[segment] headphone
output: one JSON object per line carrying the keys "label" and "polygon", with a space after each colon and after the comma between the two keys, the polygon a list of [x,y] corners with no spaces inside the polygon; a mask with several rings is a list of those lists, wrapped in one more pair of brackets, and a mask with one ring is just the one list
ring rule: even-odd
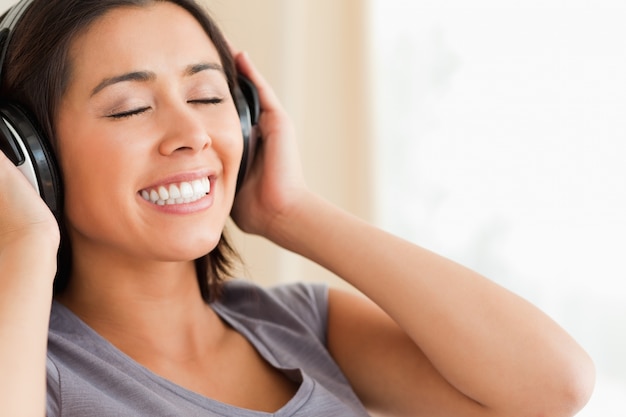
{"label": "headphone", "polygon": [[[30,112],[17,103],[0,98],[0,149],[18,168],[27,178],[57,218],[60,217],[63,198],[61,175],[49,141]],[[238,75],[238,82],[231,91],[239,117],[244,141],[242,160],[239,168],[236,189],[240,189],[253,161],[258,135],[257,123],[260,115],[260,107],[258,93],[253,83],[242,75]],[[17,24],[34,0],[21,0],[0,17],[0,80],[2,80],[2,72],[9,44]]]}

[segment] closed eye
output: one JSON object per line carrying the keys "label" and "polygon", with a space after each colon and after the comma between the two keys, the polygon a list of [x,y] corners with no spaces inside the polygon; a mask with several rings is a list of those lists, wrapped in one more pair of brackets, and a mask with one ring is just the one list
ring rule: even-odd
{"label": "closed eye", "polygon": [[[148,106],[146,107],[142,107],[121,112],[114,113],[107,116],[108,118],[115,119],[123,119],[142,114],[152,109]],[[188,100],[188,103],[195,104],[209,104],[214,105],[222,103],[224,100],[218,97],[213,98],[199,99]]]}
{"label": "closed eye", "polygon": [[150,107],[140,107],[142,108],[138,108],[126,111],[116,113],[108,115],[107,117],[109,118],[116,119],[121,119],[130,117],[144,113],[149,110],[150,110]]}
{"label": "closed eye", "polygon": [[213,98],[206,98],[198,99],[188,100],[188,103],[195,104],[219,104],[225,101],[221,98],[215,97]]}

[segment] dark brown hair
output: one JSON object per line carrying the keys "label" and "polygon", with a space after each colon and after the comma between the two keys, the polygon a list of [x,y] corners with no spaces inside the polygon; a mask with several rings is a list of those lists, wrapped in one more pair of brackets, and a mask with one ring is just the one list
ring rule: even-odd
{"label": "dark brown hair", "polygon": [[[2,74],[2,97],[15,102],[29,110],[42,131],[43,136],[48,139],[54,149],[57,107],[72,77],[72,68],[68,53],[73,40],[90,26],[97,19],[113,9],[124,7],[144,7],[160,2],[169,2],[184,8],[199,22],[218,51],[231,91],[236,83],[235,66],[224,36],[205,10],[193,0],[34,0],[22,17],[16,27],[8,49]],[[219,243],[213,251],[195,261],[200,292],[206,303],[215,300],[219,295],[222,282],[230,273],[233,260],[237,255],[222,232]],[[53,289],[57,294],[67,287],[71,271],[72,257],[71,245],[64,224],[64,219],[60,215],[61,241],[58,256],[58,267]]]}

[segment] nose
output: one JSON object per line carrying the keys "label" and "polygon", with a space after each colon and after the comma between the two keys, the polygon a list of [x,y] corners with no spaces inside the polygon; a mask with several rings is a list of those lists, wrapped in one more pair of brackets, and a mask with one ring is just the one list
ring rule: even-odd
{"label": "nose", "polygon": [[195,111],[194,108],[187,103],[182,103],[169,106],[160,116],[163,129],[163,135],[159,145],[159,152],[161,155],[168,156],[178,152],[185,151],[193,153],[206,149],[211,146],[212,141],[206,127],[206,123],[199,112]]}

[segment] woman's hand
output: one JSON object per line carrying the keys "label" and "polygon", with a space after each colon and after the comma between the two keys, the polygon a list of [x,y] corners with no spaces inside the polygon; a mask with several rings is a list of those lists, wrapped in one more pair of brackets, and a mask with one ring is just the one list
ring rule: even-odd
{"label": "woman's hand", "polygon": [[245,232],[261,235],[274,241],[272,225],[277,218],[287,216],[302,201],[301,197],[307,190],[302,173],[293,126],[290,120],[271,87],[253,65],[247,54],[233,51],[238,71],[250,79],[258,89],[261,111],[258,126],[261,135],[253,165],[243,185],[236,198],[231,215],[237,225]]}
{"label": "woman's hand", "polygon": [[35,239],[39,242],[47,242],[50,249],[56,253],[59,240],[59,229],[56,220],[51,212],[32,186],[22,174],[8,159],[4,154],[0,151],[0,252],[15,243],[30,239]]}

